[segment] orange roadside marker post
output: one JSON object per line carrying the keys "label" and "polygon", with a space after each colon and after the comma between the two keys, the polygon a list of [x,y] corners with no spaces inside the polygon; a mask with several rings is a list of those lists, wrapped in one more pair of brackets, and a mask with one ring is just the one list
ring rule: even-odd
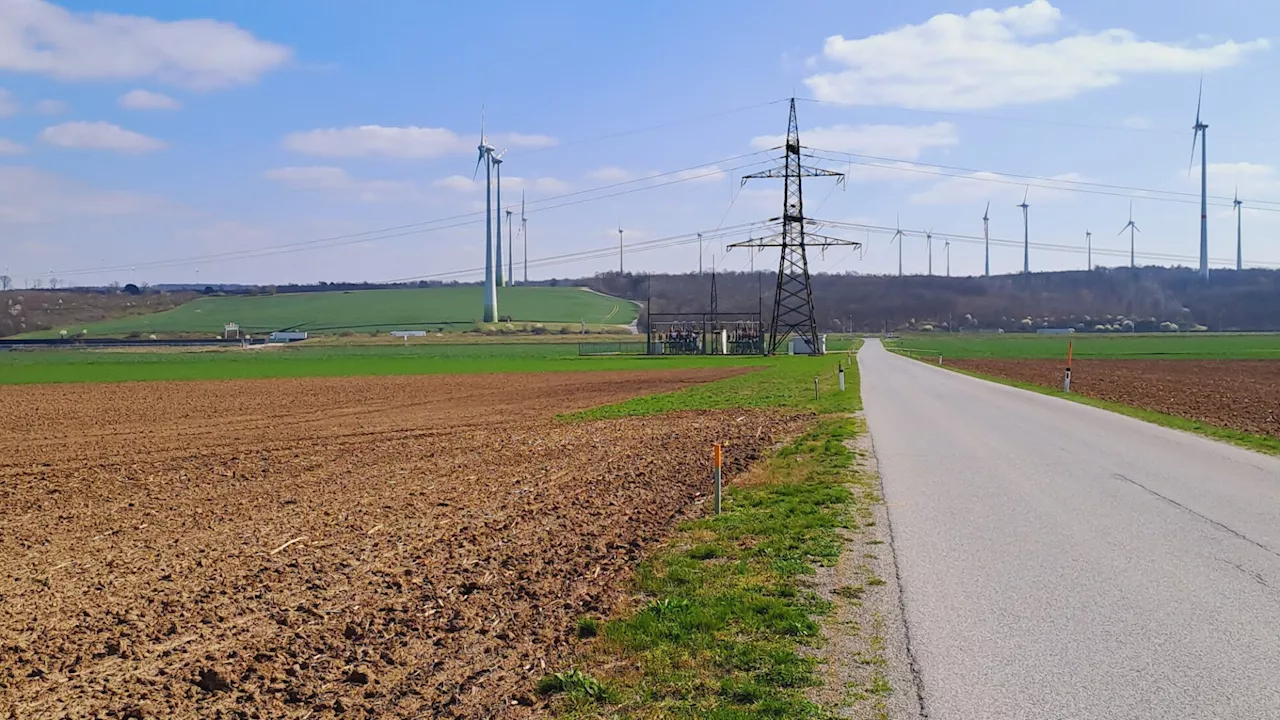
{"label": "orange roadside marker post", "polygon": [[715,443],[713,454],[714,460],[713,467],[714,489],[714,512],[717,516],[721,513],[722,499],[722,445],[719,443]]}

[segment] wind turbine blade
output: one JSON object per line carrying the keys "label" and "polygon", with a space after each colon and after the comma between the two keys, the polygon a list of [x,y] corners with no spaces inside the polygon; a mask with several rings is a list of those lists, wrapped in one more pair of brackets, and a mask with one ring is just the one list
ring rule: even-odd
{"label": "wind turbine blade", "polygon": [[1198,118],[1197,119],[1197,124],[1193,132],[1193,139],[1190,159],[1189,161],[1188,176],[1190,177],[1194,166],[1194,162],[1196,147],[1196,143],[1200,130]]}
{"label": "wind turbine blade", "polygon": [[1139,233],[1141,233],[1141,231],[1137,225],[1136,226],[1136,222],[1133,226],[1133,229]]}
{"label": "wind turbine blade", "polygon": [[1200,79],[1197,103],[1196,122],[1197,127],[1201,124],[1200,121],[1201,105],[1203,90],[1203,73]]}
{"label": "wind turbine blade", "polygon": [[478,170],[485,157],[484,149],[482,148],[480,151],[478,159],[475,168],[473,172],[473,182],[478,176]]}
{"label": "wind turbine blade", "polygon": [[1129,227],[1128,223],[1126,226],[1122,227],[1122,229],[1116,234],[1121,235],[1129,228]]}
{"label": "wind turbine blade", "polygon": [[1024,195],[1023,204],[1026,204],[1029,192],[1029,186],[1027,186],[1024,191]]}
{"label": "wind turbine blade", "polygon": [[988,202],[985,209],[984,210],[984,220],[988,220],[988,216],[989,212],[990,203],[988,200]]}

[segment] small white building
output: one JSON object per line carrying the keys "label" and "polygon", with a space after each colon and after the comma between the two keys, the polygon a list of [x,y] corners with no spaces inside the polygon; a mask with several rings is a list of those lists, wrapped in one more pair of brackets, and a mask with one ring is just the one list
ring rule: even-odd
{"label": "small white building", "polygon": [[[798,336],[790,338],[788,349],[790,355],[810,355],[815,354],[811,348],[808,337]],[[819,346],[817,354],[826,354],[826,334],[818,334],[818,340]]]}

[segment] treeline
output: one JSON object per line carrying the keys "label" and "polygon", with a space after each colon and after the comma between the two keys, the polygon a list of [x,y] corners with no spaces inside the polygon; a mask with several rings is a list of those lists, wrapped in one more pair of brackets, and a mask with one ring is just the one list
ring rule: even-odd
{"label": "treeline", "polygon": [[[925,276],[814,275],[812,280],[816,317],[822,331],[873,331],[909,329],[975,329],[1016,331],[1047,327],[1072,327],[1080,331],[1119,330],[1155,331],[1163,328],[1260,331],[1280,330],[1280,271],[1257,269],[1240,271],[1214,270],[1208,284],[1189,268],[1146,267],[964,278]],[[641,275],[606,273],[583,281],[587,286],[602,292],[641,301],[649,300],[654,313],[703,312],[710,307],[710,275],[684,274]],[[762,305],[768,323],[777,279],[773,272],[720,274],[715,278],[720,312],[753,312]]]}

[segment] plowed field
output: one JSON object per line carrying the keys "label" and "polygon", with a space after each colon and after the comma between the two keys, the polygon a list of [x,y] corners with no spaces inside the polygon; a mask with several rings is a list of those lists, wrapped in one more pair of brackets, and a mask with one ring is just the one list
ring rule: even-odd
{"label": "plowed field", "polygon": [[538,710],[532,682],[562,661],[577,616],[605,610],[621,599],[627,574],[647,547],[665,535],[675,515],[706,490],[708,447],[714,440],[726,440],[729,473],[742,469],[767,445],[799,428],[796,419],[759,411],[691,413],[570,425],[554,422],[553,414],[722,377],[735,369],[624,373],[406,377],[0,387],[0,718],[199,718],[521,716]]}
{"label": "plowed field", "polygon": [[[1092,360],[1078,360],[1073,364],[1072,391],[1086,396],[1134,406],[1253,434],[1280,436],[1280,361],[1227,360],[1221,361],[1174,360]],[[956,359],[948,362],[954,367],[1060,389],[1062,385],[1064,362],[1057,360]]]}

